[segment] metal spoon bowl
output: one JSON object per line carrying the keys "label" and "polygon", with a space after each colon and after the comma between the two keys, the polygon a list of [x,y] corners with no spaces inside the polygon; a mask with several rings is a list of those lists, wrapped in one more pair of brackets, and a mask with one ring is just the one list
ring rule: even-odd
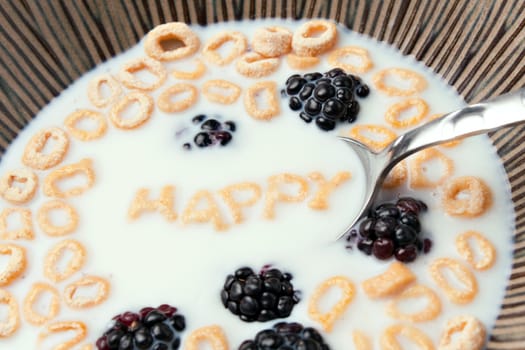
{"label": "metal spoon bowl", "polygon": [[350,231],[366,214],[373,204],[375,199],[379,192],[386,177],[390,171],[397,163],[414,153],[427,148],[457,139],[486,133],[496,129],[525,122],[525,87],[514,92],[508,93],[481,103],[474,104],[447,114],[442,117],[414,129],[398,137],[390,144],[379,152],[375,152],[360,142],[346,137],[339,137],[355,151],[362,163],[367,177],[364,202],[358,214],[350,224],[338,237],[339,239],[347,235]]}

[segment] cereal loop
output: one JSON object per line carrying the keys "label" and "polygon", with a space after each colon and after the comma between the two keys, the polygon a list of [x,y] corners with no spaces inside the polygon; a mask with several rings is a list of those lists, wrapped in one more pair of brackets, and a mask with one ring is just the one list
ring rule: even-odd
{"label": "cereal loop", "polygon": [[393,131],[384,126],[372,124],[361,124],[353,127],[350,131],[349,136],[354,139],[364,144],[373,150],[377,152],[383,149],[391,143],[398,135]]}
{"label": "cereal loop", "polygon": [[15,297],[6,290],[0,289],[0,305],[6,305],[8,309],[8,313],[6,318],[0,319],[0,339],[9,337],[10,336],[17,331],[20,325],[20,316],[17,303]]}
{"label": "cereal loop", "polygon": [[[197,102],[198,92],[197,88],[190,84],[182,83],[178,83],[174,85],[169,87],[161,93],[157,100],[157,104],[160,110],[167,113],[171,113],[183,111],[187,109],[193,105]],[[173,103],[172,98],[176,95],[181,94],[188,93],[188,96],[177,101]]]}
{"label": "cereal loop", "polygon": [[236,69],[241,75],[252,78],[258,78],[270,75],[278,69],[280,62],[279,58],[271,58],[265,57],[255,52],[248,52],[241,56],[236,63]]}
{"label": "cereal loop", "polygon": [[160,198],[155,200],[149,199],[149,189],[139,189],[136,194],[129,209],[128,214],[131,219],[137,219],[142,213],[158,211],[162,215],[169,221],[174,221],[178,217],[174,209],[174,194],[175,188],[172,186],[164,186],[161,191]]}
{"label": "cereal loop", "polygon": [[[438,317],[441,312],[441,301],[435,292],[431,289],[423,285],[413,285],[405,290],[387,305],[386,313],[391,317],[401,320],[417,323],[418,322],[423,322],[432,320]],[[422,310],[416,312],[408,313],[401,311],[398,304],[405,300],[411,300],[422,297],[426,299],[426,307]]]}
{"label": "cereal loop", "polygon": [[[221,66],[227,65],[246,51],[247,47],[247,39],[242,33],[234,31],[226,31],[217,34],[210,39],[203,48],[202,54],[208,62]],[[230,52],[223,57],[217,50],[224,44],[229,41],[233,42],[233,46]]]}
{"label": "cereal loop", "polygon": [[[85,262],[86,252],[84,246],[79,242],[75,240],[64,240],[55,245],[47,254],[44,261],[44,273],[45,277],[56,283],[66,280],[81,269]],[[58,265],[62,257],[65,255],[66,251],[72,252],[72,255],[63,271],[59,271]]]}
{"label": "cereal loop", "polygon": [[[266,195],[264,211],[264,217],[268,219],[273,219],[275,216],[275,207],[277,202],[300,202],[304,200],[308,194],[308,188],[309,190],[308,182],[302,177],[298,175],[287,173],[282,173],[284,174],[275,175],[268,178],[268,189]],[[298,188],[295,194],[286,193],[280,190],[281,186],[290,185],[295,184]]]}
{"label": "cereal loop", "polygon": [[197,58],[194,62],[195,62],[195,69],[191,71],[176,70],[173,70],[171,74],[176,78],[179,79],[188,80],[192,80],[197,79],[203,76],[206,71],[206,67],[202,62],[201,60]]}
{"label": "cereal loop", "polygon": [[[461,257],[467,261],[474,269],[481,271],[487,270],[494,265],[496,258],[496,250],[493,244],[485,237],[480,233],[476,231],[468,231],[461,234],[456,237],[456,248]],[[476,261],[475,258],[475,254],[472,246],[470,242],[471,239],[475,240],[480,249],[482,254],[481,258]]]}
{"label": "cereal loop", "polygon": [[[186,224],[194,222],[195,223],[204,223],[211,222],[217,231],[227,230],[228,226],[223,219],[217,203],[211,193],[205,190],[200,190],[190,200],[182,215],[182,221]],[[205,206],[200,206],[204,202]]]}
{"label": "cereal loop", "polygon": [[[110,283],[106,279],[95,276],[84,276],[79,280],[67,286],[64,292],[64,302],[70,307],[74,309],[81,309],[96,306],[104,302],[109,297]],[[83,287],[96,287],[96,295],[92,297],[78,296],[76,294],[78,290]]]}
{"label": "cereal loop", "polygon": [[337,28],[334,22],[323,20],[311,20],[301,25],[294,33],[292,39],[292,48],[295,53],[300,56],[317,56],[327,51],[333,47],[337,40]]}
{"label": "cereal loop", "polygon": [[[454,164],[452,160],[435,148],[428,148],[417,153],[410,158],[411,163],[410,172],[410,186],[415,189],[424,188],[434,188],[442,184],[451,175],[454,170]],[[435,179],[430,179],[427,174],[432,172],[426,168],[425,164],[431,161],[439,161],[442,165],[444,170],[439,178]],[[436,173],[434,170],[432,173]]]}
{"label": "cereal loop", "polygon": [[[74,137],[82,141],[89,141],[98,139],[105,135],[107,128],[107,124],[106,120],[102,114],[91,110],[84,109],[82,110],[78,110],[72,113],[65,119],[64,124],[68,132]],[[94,130],[87,130],[79,128],[78,125],[82,120],[90,120],[98,124]]]}
{"label": "cereal loop", "polygon": [[[69,146],[69,139],[66,133],[61,129],[57,127],[48,127],[50,128],[43,129],[37,132],[26,145],[22,158],[22,162],[29,167],[40,170],[46,170],[60,163],[67,153]],[[55,144],[52,150],[47,154],[42,153],[46,145],[51,140],[53,140]]]}
{"label": "cereal loop", "polygon": [[[91,80],[88,86],[88,90],[87,94],[88,98],[92,104],[96,107],[101,108],[105,107],[114,102],[122,93],[122,89],[118,81],[108,74],[104,74],[95,78]],[[102,88],[105,84],[111,92],[109,96],[105,97],[102,96]]]}
{"label": "cereal loop", "polygon": [[[78,215],[75,209],[68,203],[58,200],[52,200],[43,204],[38,211],[37,216],[37,220],[41,229],[48,235],[54,237],[67,235],[75,231],[78,225]],[[52,210],[62,210],[67,217],[67,222],[63,225],[58,226],[52,223],[49,215]]]}
{"label": "cereal loop", "polygon": [[287,63],[290,68],[298,70],[309,69],[315,66],[320,63],[320,58],[315,56],[311,57],[307,56],[299,56],[292,53],[291,53],[286,56]]}
{"label": "cereal loop", "polygon": [[[269,120],[277,116],[280,112],[277,87],[276,83],[272,81],[261,81],[252,85],[248,88],[244,97],[244,105],[249,115],[258,120]],[[259,108],[257,101],[258,96],[264,93],[265,97],[265,108]]]}
{"label": "cereal loop", "polygon": [[[326,332],[331,332],[335,321],[340,318],[353,299],[355,294],[355,288],[353,283],[347,278],[343,276],[335,276],[326,280],[319,285],[313,293],[309,301],[308,308],[308,312],[311,319],[318,321]],[[330,289],[338,286],[342,293],[341,297],[328,313],[322,313],[319,309],[319,301]]]}
{"label": "cereal loop", "polygon": [[[34,233],[32,220],[31,213],[30,209],[19,207],[12,208],[5,208],[0,214],[0,239],[5,240],[20,240],[18,239],[32,240],[34,237]],[[20,218],[20,229],[10,229],[8,226],[8,218],[12,215],[16,215],[14,214],[18,214]]]}
{"label": "cereal loop", "polygon": [[[423,91],[427,85],[425,78],[412,70],[399,68],[389,68],[378,71],[373,77],[373,82],[378,90],[390,96],[409,96]],[[410,82],[410,87],[406,88],[406,89],[390,85],[386,82],[387,76],[394,76],[402,80]]]}
{"label": "cereal loop", "polygon": [[442,195],[442,204],[446,212],[450,215],[460,217],[472,218],[481,216],[492,206],[492,194],[490,189],[486,183],[481,178],[470,176],[454,178],[445,184]]}
{"label": "cereal loop", "polygon": [[0,244],[0,255],[9,256],[7,264],[3,270],[0,270],[0,287],[8,286],[15,280],[22,275],[25,270],[27,265],[26,252],[25,248],[23,247],[11,244]]}
{"label": "cereal loop", "polygon": [[70,339],[63,342],[52,348],[52,350],[70,350],[80,343],[86,338],[87,332],[87,328],[85,324],[79,321],[68,321],[66,322],[55,322],[47,325],[44,332],[39,334],[39,342],[43,342],[47,338],[54,334],[61,333],[68,333],[72,331],[74,332],[74,336]]}
{"label": "cereal loop", "polygon": [[386,328],[381,336],[380,341],[381,350],[403,350],[402,346],[398,340],[398,336],[402,336],[408,339],[412,342],[417,345],[419,349],[424,350],[434,350],[435,348],[431,339],[424,333],[420,330],[412,326],[406,325],[397,324]]}
{"label": "cereal loop", "polygon": [[372,342],[367,335],[366,335],[361,331],[356,330],[352,332],[352,337],[354,345],[356,350],[373,350]]}
{"label": "cereal loop", "polygon": [[[356,73],[364,73],[368,72],[372,67],[373,69],[373,64],[371,60],[367,50],[363,48],[354,46],[349,46],[337,49],[330,52],[328,56],[328,62],[330,66],[340,68],[347,72]],[[361,62],[360,65],[356,65],[348,63],[345,63],[345,59],[349,56],[357,56]]]}
{"label": "cereal loop", "polygon": [[187,338],[185,346],[185,350],[197,350],[202,348],[201,343],[208,342],[212,350],[228,350],[229,348],[228,342],[225,334],[221,327],[217,325],[212,325],[199,328],[193,331]]}
{"label": "cereal loop", "polygon": [[289,53],[291,50],[292,32],[286,28],[278,26],[269,26],[271,27],[258,28],[253,35],[252,46],[254,51],[266,57],[277,57]]}
{"label": "cereal loop", "polygon": [[[432,263],[429,268],[431,276],[435,282],[443,291],[452,302],[458,304],[466,304],[472,302],[476,295],[477,295],[478,289],[477,281],[473,273],[465,266],[458,261],[450,258],[439,258]],[[462,282],[463,288],[459,289],[454,286],[448,281],[443,272],[445,268],[450,270],[454,275],[458,281]]]}
{"label": "cereal loop", "polygon": [[381,274],[368,279],[362,282],[362,287],[366,295],[372,299],[392,296],[398,294],[410,284],[416,280],[416,276],[402,263],[396,261],[391,263],[387,270]]}
{"label": "cereal loop", "polygon": [[[228,186],[223,189],[219,191],[219,193],[228,207],[229,207],[232,213],[234,223],[238,224],[244,221],[244,217],[242,213],[242,208],[252,206],[260,199],[262,191],[260,186],[255,183],[245,182],[232,185]],[[236,200],[234,196],[234,192],[251,192],[251,196],[244,200]]]}
{"label": "cereal loop", "polygon": [[[119,79],[128,89],[137,89],[143,91],[151,91],[156,89],[166,81],[167,73],[163,65],[159,62],[149,58],[140,58],[124,64],[119,74]],[[153,82],[149,82],[143,81],[134,74],[138,72],[145,70],[155,76],[156,80]]]}
{"label": "cereal loop", "polygon": [[386,189],[392,189],[401,186],[406,181],[408,174],[406,161],[404,160],[394,166],[394,167],[389,173],[385,179],[383,183],[382,187]]}
{"label": "cereal loop", "polygon": [[[169,23],[158,25],[147,34],[145,39],[144,46],[146,54],[154,59],[162,61],[169,61],[187,57],[197,52],[200,46],[200,42],[199,38],[191,29],[187,24],[180,22],[172,22]],[[162,44],[170,41],[182,42],[182,46],[171,49],[165,49]]]}
{"label": "cereal loop", "polygon": [[[60,299],[58,291],[52,286],[46,283],[38,282],[33,284],[29,292],[24,300],[24,304],[23,308],[25,317],[28,322],[34,325],[42,325],[55,318],[58,314],[60,310]],[[39,299],[45,292],[51,296],[48,309],[46,314],[40,314],[35,306]]]}
{"label": "cereal loop", "polygon": [[[388,124],[395,128],[402,128],[411,127],[416,125],[422,121],[426,116],[428,112],[428,105],[423,99],[419,98],[411,98],[394,104],[390,106],[385,115],[385,119]],[[413,107],[415,107],[417,111],[417,114],[403,119],[400,118],[402,113]]]}
{"label": "cereal loop", "polygon": [[484,325],[477,319],[471,316],[465,316],[459,315],[448,321],[439,343],[438,350],[483,350],[486,337],[486,330]]}
{"label": "cereal loop", "polygon": [[[120,129],[127,130],[134,129],[139,127],[148,121],[152,113],[154,104],[153,99],[151,96],[145,93],[137,92],[131,92],[125,96],[112,106],[109,115],[109,117],[114,126]],[[139,112],[134,117],[122,117],[122,112],[135,103],[139,104]]]}
{"label": "cereal loop", "polygon": [[[45,178],[44,182],[43,191],[46,196],[61,198],[65,198],[80,195],[93,186],[95,179],[95,175],[92,167],[92,163],[91,159],[84,159],[76,163],[70,164],[57,169],[52,172]],[[77,174],[84,174],[86,177],[86,183],[83,185],[78,185],[69,189],[64,191],[57,187],[57,182],[73,176]]]}
{"label": "cereal loop", "polygon": [[[32,199],[36,191],[38,184],[38,179],[35,173],[28,169],[23,169],[18,169],[7,171],[0,179],[0,196],[11,203],[18,204],[26,203]],[[15,183],[21,184],[22,188],[18,187]]]}
{"label": "cereal loop", "polygon": [[[220,79],[215,80],[209,80],[204,83],[202,88],[202,92],[205,97],[210,101],[223,104],[231,104],[235,102],[239,97],[241,92],[241,88],[237,85],[228,81]],[[216,90],[220,90],[222,92],[217,92]]]}

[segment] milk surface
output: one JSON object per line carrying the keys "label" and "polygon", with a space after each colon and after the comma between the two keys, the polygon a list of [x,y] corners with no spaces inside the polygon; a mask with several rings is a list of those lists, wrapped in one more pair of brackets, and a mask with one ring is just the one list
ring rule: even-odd
{"label": "milk surface", "polygon": [[[358,251],[345,249],[345,242],[334,240],[352,220],[362,202],[366,175],[357,158],[336,136],[348,133],[352,125],[376,123],[385,125],[384,115],[389,106],[405,98],[387,97],[373,88],[372,75],[380,69],[391,67],[410,68],[428,80],[428,88],[418,95],[430,105],[429,115],[451,111],[465,105],[460,96],[421,64],[386,45],[339,27],[340,38],[337,47],[352,45],[368,48],[375,68],[360,77],[372,88],[368,98],[358,100],[362,108],[355,124],[338,126],[334,132],[323,132],[314,125],[304,123],[287,105],[287,99],[281,99],[281,115],[268,122],[255,121],[246,112],[241,97],[232,105],[211,104],[199,91],[199,102],[184,112],[168,114],[156,108],[150,120],[137,130],[121,131],[109,123],[108,133],[100,140],[85,143],[71,138],[70,149],[61,165],[73,163],[85,158],[92,158],[96,175],[96,185],[81,196],[65,199],[79,212],[79,229],[67,238],[79,240],[88,249],[87,262],[80,272],[64,282],[54,285],[61,293],[66,285],[89,273],[106,278],[111,282],[111,295],[106,303],[81,311],[69,309],[63,302],[57,320],[78,320],[88,325],[88,337],[83,343],[94,343],[114,315],[164,303],[175,305],[186,318],[187,326],[182,339],[199,327],[216,324],[223,328],[232,349],[280,320],[263,323],[245,323],[222,306],[219,294],[226,276],[244,265],[257,270],[268,264],[292,274],[294,287],[301,292],[301,299],[287,320],[322,329],[321,325],[308,317],[307,308],[310,297],[317,286],[331,276],[344,275],[356,285],[356,296],[331,333],[321,332],[331,349],[350,349],[352,330],[364,331],[379,346],[378,340],[385,327],[399,322],[384,313],[387,300],[370,301],[359,286],[361,282],[384,271],[392,261],[381,262]],[[433,240],[433,249],[407,266],[418,276],[418,282],[435,289],[443,303],[443,313],[435,320],[414,325],[433,339],[436,345],[447,319],[460,314],[476,315],[490,330],[497,315],[511,267],[514,217],[509,188],[503,168],[487,136],[478,136],[464,141],[456,148],[439,148],[455,162],[454,177],[466,175],[480,176],[490,185],[494,201],[490,210],[478,219],[462,219],[446,215],[441,207],[439,189],[414,191],[406,186],[382,193],[383,200],[394,200],[399,196],[413,196],[426,202],[430,210],[421,217],[424,234]],[[497,261],[489,271],[475,273],[480,291],[472,303],[461,306],[452,304],[430,278],[427,266],[438,257],[451,257],[461,260],[455,248],[455,235],[468,230],[477,230],[487,237],[497,248]],[[0,173],[22,166],[21,158],[24,147],[34,133],[47,126],[63,126],[64,118],[77,109],[95,109],[86,96],[88,82],[103,73],[116,74],[125,62],[145,55],[141,41],[137,46],[90,71],[45,107],[13,143],[0,163]],[[309,180],[308,198],[300,203],[278,203],[274,220],[264,219],[263,210],[268,177],[286,172],[306,177],[317,170],[330,180],[339,171],[349,171],[353,176],[330,194],[328,210],[312,210],[307,204],[317,190],[317,184]],[[35,240],[14,242],[27,248],[29,257],[27,273],[5,289],[15,295],[20,306],[34,281],[45,281],[42,264],[47,251],[62,239],[46,236],[36,223],[35,212],[48,199],[40,189],[29,205],[35,219]],[[228,147],[182,150],[182,144],[191,140],[196,131],[190,119],[199,113],[238,124]],[[151,198],[157,198],[164,185],[175,185],[175,208],[180,218],[170,223],[157,213],[145,214],[136,220],[130,220],[126,213],[138,188],[151,189]],[[201,189],[211,190],[229,227],[223,232],[216,232],[211,224],[183,224],[180,216],[192,196]],[[245,222],[234,225],[231,213],[216,192],[226,186],[246,181],[261,185],[263,196],[253,207],[244,209]],[[203,45],[215,33],[228,29],[242,31],[250,39],[255,29],[267,25],[282,25],[294,30],[300,22],[273,20],[259,20],[194,27]],[[21,327],[13,336],[0,340],[0,349],[33,349],[43,328],[31,326],[23,317]],[[208,79],[224,79],[238,84],[244,90],[257,81],[237,74],[234,63],[223,68],[207,63],[207,73],[200,79],[188,82],[200,88]],[[287,77],[294,73],[282,58],[279,70],[263,80],[274,80],[282,88]],[[167,64],[169,69],[192,69],[194,57]],[[315,71],[324,72],[330,69],[323,54]],[[171,77],[152,95],[156,98],[163,89],[178,81]],[[328,307],[335,301],[337,292],[325,299]],[[41,183],[51,170],[37,172]],[[2,200],[0,210],[12,206]],[[110,107],[98,110],[108,116]],[[6,310],[0,305],[0,321]],[[440,169],[428,169],[429,174]]]}

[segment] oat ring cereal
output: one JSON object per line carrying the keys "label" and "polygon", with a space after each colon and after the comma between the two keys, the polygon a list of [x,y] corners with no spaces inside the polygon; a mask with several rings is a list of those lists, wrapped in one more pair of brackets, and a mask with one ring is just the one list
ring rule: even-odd
{"label": "oat ring cereal", "polygon": [[202,61],[200,61],[202,60],[198,58],[194,60],[195,64],[195,69],[191,71],[182,70],[174,69],[171,73],[175,78],[179,79],[188,80],[192,80],[197,79],[203,76],[206,71],[206,67]]}
{"label": "oat ring cereal", "polygon": [[[403,291],[390,302],[388,303],[386,311],[388,315],[399,320],[407,321],[415,323],[428,321],[437,318],[441,312],[441,301],[435,292],[431,288],[418,284],[409,287]],[[420,311],[412,312],[404,312],[400,310],[399,303],[406,300],[413,300],[413,298],[419,298],[422,297],[426,299],[426,307]]]}
{"label": "oat ring cereal", "polygon": [[[323,20],[312,20],[301,25],[294,33],[292,39],[292,48],[295,53],[300,56],[317,56],[327,51],[333,47],[337,40],[337,28],[334,22]],[[319,36],[315,34],[320,33]]]}
{"label": "oat ring cereal", "polygon": [[277,70],[280,63],[280,59],[276,58],[269,58],[261,55],[255,52],[249,52],[242,55],[236,63],[236,69],[241,75],[252,78],[258,78],[266,76],[271,74]]}
{"label": "oat ring cereal", "polygon": [[369,124],[361,124],[353,127],[350,131],[349,136],[354,139],[364,144],[370,148],[375,151],[379,151],[383,149],[391,143],[397,136],[395,132],[386,127],[381,125]]}
{"label": "oat ring cereal", "polygon": [[[44,181],[43,191],[45,195],[50,197],[65,198],[73,196],[78,196],[82,194],[94,185],[95,177],[91,159],[82,159],[81,161],[72,164],[66,165],[60,168],[56,169],[47,176]],[[65,190],[60,189],[58,185],[60,181],[71,177],[78,174],[84,174],[86,179],[85,184],[76,186]]]}
{"label": "oat ring cereal", "polygon": [[[330,332],[331,331],[336,320],[342,317],[343,314],[346,310],[353,299],[355,294],[355,289],[354,285],[347,277],[341,276],[335,276],[326,280],[320,285],[319,285],[310,298],[308,306],[308,313],[311,319],[318,321],[326,332]],[[338,301],[329,312],[324,313],[319,310],[319,301],[330,289],[336,287],[337,287],[341,290],[342,294]]]}
{"label": "oat ring cereal", "polygon": [[[32,286],[29,292],[25,298],[23,308],[25,317],[28,322],[34,325],[42,325],[56,317],[60,310],[60,299],[58,291],[50,284],[39,282],[35,282]],[[51,297],[49,303],[48,309],[46,314],[42,314],[36,309],[35,305],[45,292]]]}
{"label": "oat ring cereal", "polygon": [[[122,89],[118,81],[112,76],[108,74],[104,74],[91,80],[88,86],[88,90],[87,94],[88,98],[92,104],[96,107],[101,108],[105,107],[114,102],[122,93]],[[110,91],[110,95],[105,98],[102,94],[102,86],[107,86]]]}
{"label": "oat ring cereal", "polygon": [[[0,196],[9,202],[16,204],[22,204],[26,203],[32,199],[36,191],[38,184],[38,178],[34,172],[28,169],[21,168],[6,172],[0,179]],[[22,188],[18,187],[15,183],[22,184]]]}
{"label": "oat ring cereal", "polygon": [[[81,269],[84,265],[86,256],[86,251],[83,245],[79,241],[67,239],[60,242],[50,249],[45,258],[44,265],[44,274],[46,278],[56,283],[66,280]],[[67,251],[73,254],[69,259],[66,265],[67,265],[63,271],[60,271],[58,266],[61,260]]]}
{"label": "oat ring cereal", "polygon": [[[458,261],[451,258],[439,258],[430,264],[430,274],[435,283],[439,286],[451,301],[456,304],[466,304],[472,302],[478,291],[478,284],[475,276],[468,268]],[[464,286],[460,289],[457,288],[449,282],[443,272],[443,269],[447,269],[454,274],[455,278]]]}
{"label": "oat ring cereal", "polygon": [[5,338],[11,336],[15,332],[16,332],[20,325],[20,315],[18,309],[18,305],[16,301],[15,297],[6,290],[0,289],[0,305],[6,305],[8,310],[7,317],[0,319],[0,339]]}
{"label": "oat ring cereal", "polygon": [[208,342],[212,350],[228,350],[229,348],[228,342],[225,334],[221,327],[217,325],[211,325],[209,326],[202,327],[193,331],[188,337],[185,344],[185,350],[197,350],[202,348],[201,343]]}
{"label": "oat ring cereal", "polygon": [[[32,216],[31,210],[26,208],[20,207],[14,207],[10,208],[5,208],[0,214],[0,239],[9,240],[20,240],[18,239],[32,240],[34,237],[33,227]],[[11,217],[16,215],[20,216],[19,217],[20,227],[10,228],[9,222]]]}
{"label": "oat ring cereal", "polygon": [[[226,80],[219,79],[215,79],[206,81],[203,85],[202,90],[203,95],[209,100],[213,102],[224,104],[231,104],[235,102],[239,97],[241,93],[241,89],[238,85],[233,83]],[[220,90],[221,92],[216,91]]]}
{"label": "oat ring cereal", "polygon": [[75,335],[71,338],[54,347],[53,350],[69,350],[73,349],[75,345],[77,345],[85,339],[87,334],[87,329],[86,325],[82,322],[76,321],[60,321],[49,324],[45,327],[45,331],[39,334],[39,342],[43,342],[47,338],[60,333],[68,333],[73,332]]}
{"label": "oat ring cereal", "polygon": [[478,217],[484,214],[492,204],[492,194],[490,189],[486,183],[481,178],[470,176],[454,178],[445,184],[442,195],[442,204],[445,210],[449,215],[469,218]]}
{"label": "oat ring cereal", "polygon": [[[61,129],[57,127],[51,127],[49,128],[43,129],[36,133],[30,140],[26,146],[24,152],[22,159],[22,162],[27,166],[35,169],[42,170],[48,169],[60,163],[67,153],[69,146],[69,139],[67,134]],[[54,140],[54,146],[52,150],[46,154],[42,153],[46,145],[50,140]]]}
{"label": "oat ring cereal", "polygon": [[[143,91],[151,91],[156,89],[166,81],[167,76],[167,72],[163,65],[159,62],[150,58],[141,58],[125,63],[118,75],[120,81],[129,89],[135,89]],[[153,82],[147,82],[140,79],[134,73],[141,71],[146,70],[150,73],[155,76],[156,80]]]}
{"label": "oat ring cereal", "polygon": [[[333,67],[337,67],[351,73],[365,73],[369,71],[373,67],[373,63],[369,55],[368,50],[360,47],[354,46],[347,46],[342,48],[336,49],[330,52],[328,56],[328,63]],[[357,56],[361,62],[360,65],[356,65],[344,62],[344,58],[350,56]]]}
{"label": "oat ring cereal", "polygon": [[4,269],[0,271],[0,287],[6,286],[10,285],[13,281],[22,275],[26,269],[27,264],[26,251],[24,247],[12,244],[0,244],[0,255],[9,256],[8,261]]}
{"label": "oat ring cereal", "polygon": [[381,350],[403,350],[403,348],[399,342],[397,338],[401,336],[405,337],[418,346],[418,349],[423,350],[434,350],[435,348],[431,339],[424,333],[420,330],[414,327],[409,325],[395,324],[385,329],[380,339]]}
{"label": "oat ring cereal", "polygon": [[[154,59],[162,61],[170,61],[190,56],[198,51],[200,44],[200,39],[187,24],[180,22],[173,22],[156,26],[156,27],[147,34],[144,44],[145,51],[147,55]],[[162,43],[173,40],[182,42],[183,46],[170,50],[164,49]]]}
{"label": "oat ring cereal", "polygon": [[[479,232],[470,230],[460,234],[456,238],[456,247],[459,254],[475,269],[481,271],[487,270],[494,265],[496,258],[496,250],[493,244]],[[481,251],[481,257],[476,261],[475,253],[469,239],[475,240]]]}
{"label": "oat ring cereal", "polygon": [[[65,119],[64,124],[68,132],[74,137],[80,140],[85,141],[89,141],[98,139],[102,137],[106,133],[107,129],[107,122],[105,118],[101,113],[91,110],[85,109],[81,109],[76,111],[72,113]],[[90,120],[96,122],[97,126],[94,130],[87,130],[79,128],[78,125],[82,120]]]}
{"label": "oat ring cereal", "polygon": [[[72,205],[60,200],[52,200],[43,204],[39,209],[37,213],[37,220],[41,229],[48,235],[54,237],[67,235],[75,231],[78,225],[78,214]],[[50,217],[50,212],[53,210],[61,210],[67,217],[67,222],[62,225],[54,225]]]}
{"label": "oat ring cereal", "polygon": [[[131,92],[115,103],[110,110],[109,117],[114,126],[120,129],[127,130],[138,128],[149,120],[153,111],[154,104],[153,99],[149,94],[138,92]],[[127,109],[132,103],[137,103],[139,106],[139,112],[134,117],[126,118],[121,115],[123,111]]]}
{"label": "oat ring cereal", "polygon": [[[196,87],[190,84],[184,83],[178,83],[169,87],[162,92],[158,98],[157,103],[160,110],[167,113],[173,113],[183,111],[187,109],[193,105],[197,102],[198,95],[198,91]],[[189,95],[175,102],[172,101],[174,95],[183,94],[183,93],[187,93]]]}
{"label": "oat ring cereal", "polygon": [[484,326],[476,317],[459,315],[448,321],[439,343],[438,350],[482,350],[486,337],[486,331]]}
{"label": "oat ring cereal", "polygon": [[291,53],[287,55],[286,54],[286,59],[289,66],[293,69],[301,70],[306,69],[312,68],[313,67],[320,63],[320,61],[319,57],[311,56],[299,56],[292,53]]}
{"label": "oat ring cereal", "polygon": [[[110,283],[106,279],[96,276],[84,276],[79,280],[67,286],[64,292],[64,302],[70,307],[74,309],[81,309],[95,306],[100,304],[109,298]],[[92,297],[80,296],[76,295],[78,290],[83,287],[88,288],[96,287],[96,294]]]}
{"label": "oat ring cereal", "polygon": [[286,28],[278,26],[270,26],[257,29],[253,34],[252,45],[254,51],[266,57],[277,57],[289,53],[291,50],[292,32]]}
{"label": "oat ring cereal", "polygon": [[[419,123],[425,118],[427,114],[429,109],[428,105],[424,99],[418,98],[412,98],[396,103],[389,107],[385,115],[385,119],[388,124],[395,128],[403,128],[416,126]],[[417,110],[417,114],[414,115],[407,118],[401,119],[401,114],[414,106]]]}
{"label": "oat ring cereal", "polygon": [[[247,39],[241,32],[233,31],[225,31],[217,34],[210,39],[205,45],[203,49],[202,54],[206,60],[219,66],[224,66],[230,63],[245,52],[247,48]],[[231,50],[227,55],[221,56],[217,50],[224,44],[229,41],[233,42],[233,46]]]}
{"label": "oat ring cereal", "polygon": [[[435,148],[427,148],[417,153],[410,158],[410,186],[413,188],[434,188],[440,185],[450,177],[454,170],[454,162],[443,153]],[[432,161],[438,161],[441,163],[443,170],[437,179],[433,179],[429,178],[429,171],[427,171],[426,164]]]}
{"label": "oat ring cereal", "polygon": [[[278,96],[277,84],[272,81],[261,81],[250,86],[246,91],[244,98],[244,105],[249,115],[258,120],[269,120],[277,116],[280,111]],[[258,98],[261,94],[265,94],[265,108],[258,107]]]}
{"label": "oat ring cereal", "polygon": [[[408,69],[398,68],[389,68],[378,71],[373,77],[373,83],[378,90],[389,96],[410,96],[422,92],[427,87],[427,83],[424,77],[413,71]],[[394,76],[402,80],[411,82],[409,88],[401,88],[394,85],[390,85],[387,81],[388,76]]]}

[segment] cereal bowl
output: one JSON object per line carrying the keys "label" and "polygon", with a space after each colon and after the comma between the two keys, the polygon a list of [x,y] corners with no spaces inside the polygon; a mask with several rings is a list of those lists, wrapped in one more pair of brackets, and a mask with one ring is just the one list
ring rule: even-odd
{"label": "cereal bowl", "polygon": [[[1,12],[6,39],[2,47],[2,112],[0,116],[2,141],[0,145],[3,154],[16,137],[44,106],[90,69],[133,46],[152,29],[160,24],[177,21],[203,26],[212,26],[219,22],[275,18],[294,20],[314,18],[331,19],[352,30],[396,47],[405,55],[411,55],[439,74],[470,104],[525,86],[525,78],[522,62],[525,54],[525,11],[515,11],[524,5],[520,2],[486,1],[479,3],[423,1],[419,2],[371,1],[306,1],[197,2],[187,1],[150,3],[89,1],[76,4],[62,4],[29,2],[22,5],[14,1],[5,3]],[[525,200],[522,194],[525,183],[523,126],[493,132],[490,136],[505,169],[511,188],[515,219],[512,268],[498,318],[488,337],[487,349],[523,349],[525,342],[525,308],[523,272],[525,225]],[[65,303],[75,305],[75,291],[85,285],[97,288],[100,293],[94,303],[101,303],[105,298],[106,281],[95,276],[85,276],[65,289]],[[136,87],[131,76],[134,70],[146,67],[161,81],[163,77],[156,65],[157,60],[136,62],[140,66],[126,66],[129,75],[121,80],[139,90],[148,90],[147,86]],[[141,126],[147,119],[130,120],[118,117],[127,105],[122,105],[110,118],[114,126],[121,129],[133,129]],[[71,273],[77,272],[75,265],[83,261],[85,248],[69,240],[62,245],[57,245],[55,250],[69,249],[73,255]],[[210,95],[218,87],[232,90],[226,98],[234,100],[235,87],[217,79],[214,83],[206,87]],[[82,170],[91,179],[90,164],[86,159],[62,171],[72,173]],[[55,166],[61,159],[35,164],[34,156],[23,162],[40,171]],[[184,108],[183,104],[170,103],[168,96],[161,111],[172,113]],[[46,268],[46,276],[58,283],[66,277],[54,270]],[[51,185],[43,184],[48,196],[60,198],[62,191]],[[354,287],[342,278],[330,281],[344,290],[352,291]],[[63,209],[70,212],[75,210],[58,201],[50,203],[46,210]],[[83,333],[82,324],[71,323],[57,328]],[[148,99],[137,94],[133,96],[146,111],[150,108]],[[457,321],[463,327],[476,327],[475,320],[464,319]],[[251,115],[256,119],[270,119],[275,111]],[[178,86],[172,93],[196,93],[186,86]],[[79,135],[87,140],[105,131],[97,130]],[[246,57],[243,62],[246,74],[251,74],[248,68],[254,57]],[[177,38],[190,44],[196,40],[187,34]],[[390,331],[410,334],[410,328],[394,328]],[[74,230],[76,223],[73,213],[67,230]],[[12,257],[19,253],[16,247],[10,247],[9,253]],[[31,294],[31,298],[47,287],[42,285]],[[268,91],[274,87],[262,84],[259,91]],[[31,175],[16,174],[30,183]],[[137,212],[149,201],[137,202]],[[13,305],[8,299],[0,294],[5,305]],[[98,121],[98,113],[88,116]],[[203,45],[213,55],[213,48]],[[162,53],[154,58],[162,61]],[[215,334],[221,330],[209,328]],[[58,130],[54,136],[61,140]]]}

